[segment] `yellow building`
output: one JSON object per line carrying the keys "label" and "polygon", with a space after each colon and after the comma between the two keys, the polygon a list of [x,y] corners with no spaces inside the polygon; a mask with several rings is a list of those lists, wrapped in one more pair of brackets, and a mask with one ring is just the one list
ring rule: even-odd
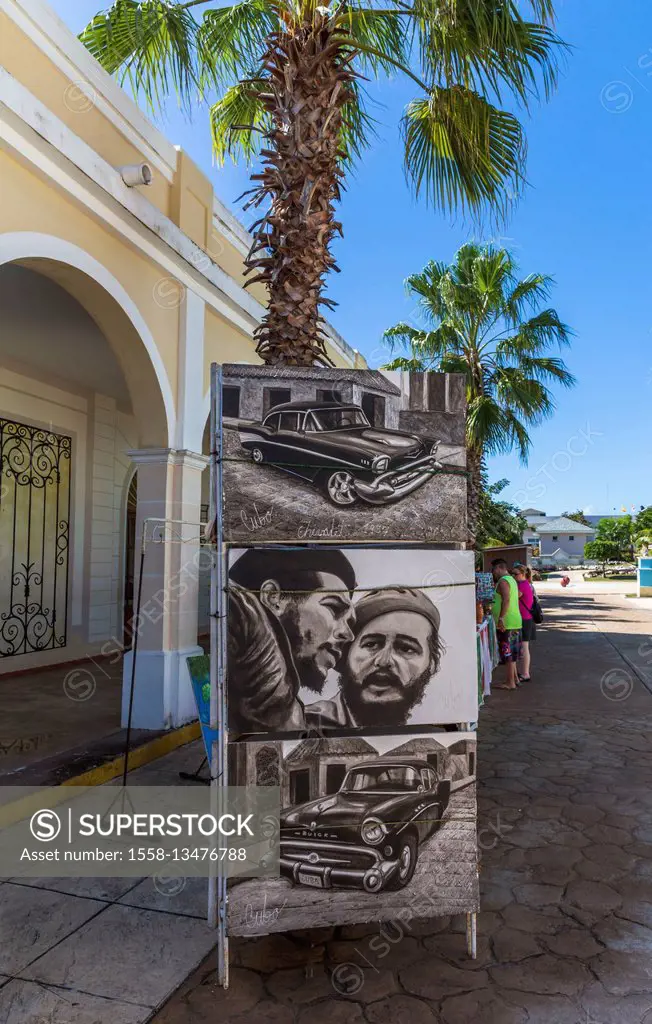
{"label": "yellow building", "polygon": [[[256,362],[252,333],[263,312],[264,292],[243,289],[243,259],[251,242],[247,232],[213,193],[211,183],[183,152],[168,141],[41,0],[0,0],[0,462],[0,675],[71,663],[102,665],[120,662],[124,640],[127,646],[141,522],[152,517],[198,524],[207,499],[205,443],[210,362]],[[149,546],[144,572],[135,697],[135,725],[146,728],[168,728],[196,717],[186,669],[185,656],[197,651],[200,579],[195,556],[199,530],[188,528],[167,544]],[[329,331],[331,358],[342,367],[365,364],[335,331]],[[83,673],[68,672],[70,687],[83,685]],[[133,184],[150,175],[151,184]],[[129,654],[123,667],[129,679]]]}

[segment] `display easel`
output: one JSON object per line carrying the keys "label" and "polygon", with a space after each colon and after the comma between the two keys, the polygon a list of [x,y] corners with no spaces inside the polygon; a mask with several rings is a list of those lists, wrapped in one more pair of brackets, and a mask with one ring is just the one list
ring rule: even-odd
{"label": "display easel", "polygon": [[[221,813],[228,785],[228,727],[226,677],[227,655],[227,545],[224,538],[223,501],[223,473],[222,368],[213,362],[210,377],[210,500],[209,527],[210,539],[213,543],[213,557],[211,566],[210,621],[210,728],[216,731],[210,766],[211,813]],[[227,878],[221,867],[221,861],[214,867],[211,862],[211,874],[209,878],[208,909],[208,925],[217,930],[217,951],[218,955],[217,980],[220,987],[229,988],[228,906]],[[477,915],[475,911],[466,914],[466,941],[469,958],[475,959],[477,955]],[[472,731],[469,723],[461,723],[458,727],[465,731]]]}
{"label": "display easel", "polygon": [[[213,532],[214,546],[211,570],[210,611],[210,726],[216,735],[213,745],[210,769],[211,812],[220,814],[228,784],[226,676],[227,608],[225,584],[226,576],[226,556],[223,532],[223,481],[222,369],[214,362],[211,366],[210,391],[210,500],[209,519]],[[214,875],[212,861],[208,893],[208,925],[217,929],[217,947],[218,957],[217,980],[219,985],[228,989],[229,977],[229,959],[227,925],[227,879],[221,867],[221,861],[217,861]]]}

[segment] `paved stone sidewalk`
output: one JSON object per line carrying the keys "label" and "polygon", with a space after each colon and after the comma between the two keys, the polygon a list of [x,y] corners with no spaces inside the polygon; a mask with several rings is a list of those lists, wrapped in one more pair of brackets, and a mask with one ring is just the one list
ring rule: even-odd
{"label": "paved stone sidewalk", "polygon": [[[203,960],[215,944],[215,932],[206,924],[207,880],[189,879],[181,896],[173,897],[176,880],[168,878],[24,878],[0,879],[0,1024],[143,1024]],[[134,785],[176,784],[178,770],[194,770],[202,756],[201,743],[188,745],[129,774]]]}
{"label": "paved stone sidewalk", "polygon": [[472,1024],[652,1024],[652,759],[649,752],[652,717],[652,689],[652,617],[624,607],[621,598],[561,595],[545,597],[546,621],[534,649],[533,680],[514,693],[496,692],[481,715],[479,738],[479,824],[483,910],[479,918],[478,959],[466,959],[462,919],[415,922],[411,928],[387,925],[379,939],[378,929],[352,928],[233,941],[231,986],[226,995],[215,986],[214,961],[210,957],[153,1019],[161,1024]]}

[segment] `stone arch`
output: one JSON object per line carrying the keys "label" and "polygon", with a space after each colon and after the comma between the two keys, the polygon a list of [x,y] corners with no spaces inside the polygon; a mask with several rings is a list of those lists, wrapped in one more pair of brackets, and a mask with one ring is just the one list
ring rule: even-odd
{"label": "stone arch", "polygon": [[14,232],[0,235],[0,266],[11,263],[26,267],[50,278],[71,294],[95,321],[114,351],[124,374],[139,429],[139,446],[144,447],[173,447],[176,418],[174,397],[167,372],[153,336],[136,304],[117,279],[100,263],[83,249],[61,238],[36,232]]}

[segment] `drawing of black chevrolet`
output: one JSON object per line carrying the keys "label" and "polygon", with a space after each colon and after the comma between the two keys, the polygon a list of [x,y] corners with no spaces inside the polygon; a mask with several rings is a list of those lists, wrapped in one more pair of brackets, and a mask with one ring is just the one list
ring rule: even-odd
{"label": "drawing of black chevrolet", "polygon": [[423,485],[431,474],[441,466],[436,457],[439,441],[391,429],[372,427],[361,407],[339,403],[294,402],[277,406],[265,416],[261,423],[242,423],[239,428],[240,441],[256,464],[268,463],[311,482],[321,488],[336,506],[351,506],[359,499],[372,504],[382,505],[401,499]]}
{"label": "drawing of black chevrolet", "polygon": [[411,881],[416,867],[420,845],[438,829],[449,801],[451,784],[449,780],[438,781],[434,771],[426,760],[382,758],[357,765],[349,769],[338,792],[282,811],[280,825],[280,873],[296,884],[328,889],[335,888],[363,889],[370,893],[402,889]]}

